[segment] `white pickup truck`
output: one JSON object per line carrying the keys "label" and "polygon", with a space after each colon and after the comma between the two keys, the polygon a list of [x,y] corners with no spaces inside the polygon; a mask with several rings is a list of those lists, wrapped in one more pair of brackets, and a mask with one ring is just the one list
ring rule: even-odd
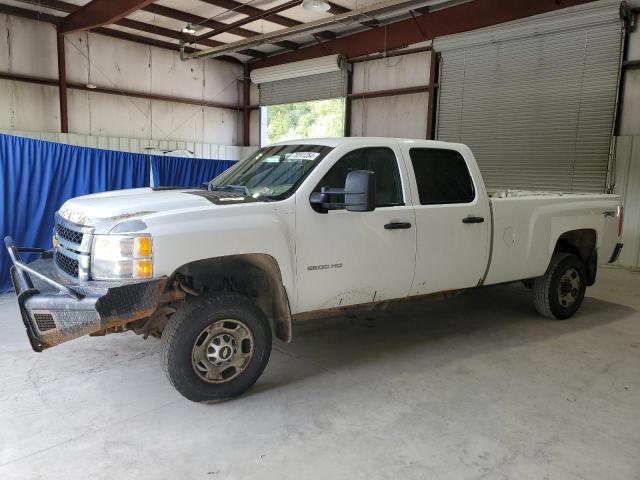
{"label": "white pickup truck", "polygon": [[[620,251],[621,207],[616,195],[511,191],[487,192],[472,152],[464,145],[434,141],[378,138],[344,138],[291,141],[264,147],[211,181],[206,189],[148,188],[101,193],[68,200],[57,213],[52,251],[16,247],[10,236],[4,240],[14,263],[12,276],[27,334],[36,352],[76,337],[131,330],[142,335],[163,338],[162,364],[171,383],[184,396],[196,402],[238,396],[256,382],[268,362],[273,336],[290,342],[292,321],[423,296],[520,280],[532,288],[534,305],[540,314],[561,320],[572,316],[581,304],[587,286],[594,284],[598,261],[614,262]],[[20,252],[41,253],[32,264],[21,261]]]}

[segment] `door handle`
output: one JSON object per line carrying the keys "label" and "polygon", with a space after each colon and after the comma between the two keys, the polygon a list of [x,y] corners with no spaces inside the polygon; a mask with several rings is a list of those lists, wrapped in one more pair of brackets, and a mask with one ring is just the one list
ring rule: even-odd
{"label": "door handle", "polygon": [[388,230],[403,229],[408,229],[412,227],[411,223],[407,222],[392,222],[387,224],[386,225],[385,223],[384,228]]}
{"label": "door handle", "polygon": [[484,221],[484,217],[474,216],[468,216],[462,219],[462,223],[468,224],[479,223],[483,223]]}

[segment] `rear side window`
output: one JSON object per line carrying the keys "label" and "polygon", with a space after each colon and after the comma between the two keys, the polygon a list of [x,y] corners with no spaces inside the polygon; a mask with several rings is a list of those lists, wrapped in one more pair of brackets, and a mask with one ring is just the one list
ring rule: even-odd
{"label": "rear side window", "polygon": [[[349,152],[335,163],[316,187],[315,191],[320,191],[321,187],[344,188],[347,174],[352,171],[359,170],[372,170],[376,175],[376,207],[403,205],[402,189],[398,165],[395,154],[391,149],[384,147],[368,147]],[[336,202],[341,201],[338,197],[330,199]]]}
{"label": "rear side window", "polygon": [[465,161],[461,154],[457,151],[444,149],[412,148],[409,153],[416,178],[420,201],[421,205],[440,204],[467,203],[474,201],[475,193],[472,180]]}

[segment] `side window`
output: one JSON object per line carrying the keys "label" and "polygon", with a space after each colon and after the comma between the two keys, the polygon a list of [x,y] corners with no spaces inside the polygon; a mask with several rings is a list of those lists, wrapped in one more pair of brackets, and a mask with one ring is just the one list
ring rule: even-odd
{"label": "side window", "polygon": [[416,178],[420,201],[421,205],[440,204],[467,203],[474,201],[475,193],[472,180],[464,159],[461,154],[454,150],[421,148],[412,148],[409,152]]}
{"label": "side window", "polygon": [[[347,174],[355,170],[372,170],[376,175],[376,206],[381,207],[399,205],[403,205],[403,200],[400,176],[396,157],[392,150],[386,147],[370,147],[355,150],[346,154],[333,165],[316,187],[315,191],[320,191],[321,187],[344,188]],[[331,201],[338,201],[342,200],[332,198]]]}

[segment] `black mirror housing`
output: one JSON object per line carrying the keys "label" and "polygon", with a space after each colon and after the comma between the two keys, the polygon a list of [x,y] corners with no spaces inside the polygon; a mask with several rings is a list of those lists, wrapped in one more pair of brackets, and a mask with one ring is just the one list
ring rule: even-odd
{"label": "black mirror housing", "polygon": [[[375,210],[376,184],[374,172],[367,170],[359,170],[348,173],[345,182],[345,188],[330,188],[322,187],[321,192],[312,192],[310,196],[310,202],[316,212],[325,213],[331,209],[345,209],[349,211],[360,212],[366,212]],[[329,199],[331,194],[336,195],[344,195],[344,202],[336,203],[329,203]]]}
{"label": "black mirror housing", "polygon": [[367,212],[375,210],[376,188],[375,173],[368,170],[359,170],[348,173],[345,185],[345,207],[347,211],[362,212]]}

